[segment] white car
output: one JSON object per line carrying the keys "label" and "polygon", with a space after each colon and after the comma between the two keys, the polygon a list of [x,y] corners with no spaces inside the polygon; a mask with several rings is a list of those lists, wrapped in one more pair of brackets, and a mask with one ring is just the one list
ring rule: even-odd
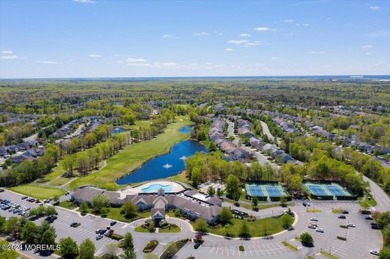
{"label": "white car", "polygon": [[317,227],[316,232],[324,233],[324,229],[320,228],[318,228]]}
{"label": "white car", "polygon": [[313,217],[309,219],[312,221],[318,221],[318,218],[317,217]]}
{"label": "white car", "polygon": [[352,223],[348,223],[347,227],[357,227]]}
{"label": "white car", "polygon": [[379,251],[377,250],[370,250],[370,254],[374,255],[379,256]]}

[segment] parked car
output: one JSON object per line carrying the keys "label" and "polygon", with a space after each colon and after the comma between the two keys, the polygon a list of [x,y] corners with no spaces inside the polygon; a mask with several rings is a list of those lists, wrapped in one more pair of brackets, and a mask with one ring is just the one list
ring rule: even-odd
{"label": "parked car", "polygon": [[75,228],[81,225],[81,223],[74,222],[70,224],[70,227],[74,227]]}
{"label": "parked car", "polygon": [[370,214],[369,216],[366,216],[365,219],[368,220],[373,220],[373,218]]}
{"label": "parked car", "polygon": [[4,189],[0,189],[0,192],[4,192]]}
{"label": "parked car", "polygon": [[348,223],[347,226],[348,227],[357,227],[352,223]]}
{"label": "parked car", "polygon": [[324,233],[324,229],[320,228],[318,228],[317,227],[316,232]]}
{"label": "parked car", "polygon": [[318,218],[317,217],[313,217],[309,219],[312,221],[318,221]]}
{"label": "parked car", "polygon": [[288,231],[291,231],[295,229],[293,226],[290,226],[288,229]]}
{"label": "parked car", "polygon": [[309,225],[308,228],[312,229],[316,229],[316,226],[314,225]]}
{"label": "parked car", "polygon": [[340,213],[344,214],[348,214],[350,213],[346,210],[344,210]]}
{"label": "parked car", "polygon": [[379,256],[379,251],[377,250],[370,250],[370,254],[374,255]]}
{"label": "parked car", "polygon": [[371,222],[371,228],[374,229],[381,229],[379,225],[377,223],[373,222]]}
{"label": "parked car", "polygon": [[26,196],[24,196],[20,199],[25,200],[29,198]]}
{"label": "parked car", "polygon": [[112,226],[116,224],[118,222],[114,221],[111,221],[110,224],[110,226]]}
{"label": "parked car", "polygon": [[344,215],[339,215],[338,218],[341,219],[346,219],[346,216]]}
{"label": "parked car", "polygon": [[103,238],[103,235],[100,234],[96,236],[96,240],[99,240]]}

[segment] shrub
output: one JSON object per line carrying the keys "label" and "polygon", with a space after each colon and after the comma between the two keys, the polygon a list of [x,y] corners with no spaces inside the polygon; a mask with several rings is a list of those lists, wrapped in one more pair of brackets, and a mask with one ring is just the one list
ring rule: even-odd
{"label": "shrub", "polygon": [[245,251],[245,249],[243,245],[240,245],[239,247],[239,251]]}
{"label": "shrub", "polygon": [[346,238],[341,236],[337,236],[337,240],[338,239],[345,241],[348,240]]}
{"label": "shrub", "polygon": [[160,243],[156,240],[152,240],[148,242],[148,243],[143,250],[144,253],[149,253],[153,251],[157,246]]}

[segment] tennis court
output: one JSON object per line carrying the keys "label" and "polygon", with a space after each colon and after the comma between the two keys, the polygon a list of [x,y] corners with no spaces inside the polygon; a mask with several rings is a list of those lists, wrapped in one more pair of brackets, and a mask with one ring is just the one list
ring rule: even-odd
{"label": "tennis court", "polygon": [[289,197],[288,193],[279,185],[271,184],[245,184],[246,191],[248,196],[254,197],[258,197],[269,198],[267,197],[274,198],[279,198],[283,196]]}
{"label": "tennis court", "polygon": [[337,199],[350,197],[354,196],[338,184],[336,183],[327,184],[317,183],[305,183],[304,185],[307,190],[308,190],[312,197],[322,199],[322,198],[331,199]]}

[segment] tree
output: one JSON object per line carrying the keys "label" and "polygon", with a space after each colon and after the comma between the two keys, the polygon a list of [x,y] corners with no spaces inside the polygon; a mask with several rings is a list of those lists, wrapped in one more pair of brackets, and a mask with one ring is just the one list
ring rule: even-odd
{"label": "tree", "polygon": [[48,228],[43,234],[41,238],[40,244],[43,244],[49,246],[49,247],[55,245],[56,234],[54,230],[52,228]]}
{"label": "tree", "polygon": [[80,245],[79,251],[80,251],[79,259],[94,259],[95,247],[93,243],[90,239],[85,239]]}
{"label": "tree", "polygon": [[129,249],[134,249],[133,238],[131,233],[129,232],[127,232],[124,237],[123,241],[122,242],[122,247],[124,250]]}
{"label": "tree", "polygon": [[105,253],[103,257],[105,259],[116,259],[117,257],[116,255],[118,250],[118,246],[114,243],[110,243],[105,246]]}
{"label": "tree", "polygon": [[73,171],[76,163],[76,159],[75,155],[67,155],[65,156],[64,156],[62,164],[67,176],[73,177]]}
{"label": "tree", "polygon": [[209,186],[207,192],[209,196],[214,196],[215,194],[215,189],[211,186]]}
{"label": "tree", "polygon": [[252,199],[252,204],[253,210],[258,210],[257,205],[258,207],[258,198],[255,196],[253,196]]}
{"label": "tree", "polygon": [[105,194],[101,194],[103,195],[97,195],[92,198],[92,206],[94,210],[96,213],[100,213],[101,211],[104,207],[108,207],[110,205],[110,201],[109,197]]}
{"label": "tree", "polygon": [[239,191],[239,181],[238,177],[232,174],[230,174],[227,179],[226,182],[226,191],[228,196],[233,197],[235,193],[238,193]]}
{"label": "tree", "polygon": [[224,225],[228,223],[229,223],[232,218],[232,214],[229,208],[225,207],[223,207],[219,215],[219,221],[220,221],[222,225]]}
{"label": "tree", "polygon": [[249,230],[249,228],[246,222],[247,221],[243,221],[241,227],[240,225],[239,236],[242,238],[246,238],[250,237]]}
{"label": "tree", "polygon": [[126,200],[124,204],[122,205],[121,212],[126,218],[130,218],[134,217],[137,213],[138,209],[136,205],[131,201],[130,200]]}
{"label": "tree", "polygon": [[46,209],[45,215],[47,216],[56,215],[57,213],[57,212],[54,206],[48,206]]}
{"label": "tree", "polygon": [[87,213],[88,209],[89,209],[88,204],[86,201],[82,201],[84,202],[81,202],[79,208],[82,213]]}
{"label": "tree", "polygon": [[313,237],[307,232],[305,232],[301,234],[300,237],[301,241],[303,245],[309,245],[309,246],[313,244]]}
{"label": "tree", "polygon": [[21,235],[22,240],[24,240],[29,244],[35,244],[38,242],[39,230],[38,226],[33,222],[29,221],[28,221],[24,224]]}
{"label": "tree", "polygon": [[219,198],[221,198],[221,195],[222,197],[224,193],[223,189],[219,188],[217,188],[217,192],[216,193]]}
{"label": "tree", "polygon": [[122,259],[136,259],[136,254],[134,250],[135,249],[125,249],[123,254],[121,254],[118,256]]}
{"label": "tree", "polygon": [[281,217],[281,221],[284,229],[290,228],[289,227],[291,224],[291,216],[287,214],[283,214]]}
{"label": "tree", "polygon": [[280,206],[285,207],[287,204],[287,200],[285,196],[281,196],[280,199]]}
{"label": "tree", "polygon": [[199,219],[196,219],[194,228],[196,231],[203,232],[207,232],[208,226],[207,222],[203,219],[201,218],[197,218]]}
{"label": "tree", "polygon": [[6,249],[6,248],[9,243],[7,241],[3,240],[0,239],[0,258],[9,259],[15,259],[19,258],[19,255],[17,251],[12,249]]}
{"label": "tree", "polygon": [[76,242],[70,237],[65,237],[67,238],[62,238],[59,243],[60,249],[60,254],[61,254],[63,258],[67,258],[71,259],[72,258],[76,258],[79,253],[78,247]]}
{"label": "tree", "polygon": [[384,228],[389,225],[390,225],[390,211],[386,211],[388,212],[380,213],[379,214],[376,219],[377,223],[383,228]]}

